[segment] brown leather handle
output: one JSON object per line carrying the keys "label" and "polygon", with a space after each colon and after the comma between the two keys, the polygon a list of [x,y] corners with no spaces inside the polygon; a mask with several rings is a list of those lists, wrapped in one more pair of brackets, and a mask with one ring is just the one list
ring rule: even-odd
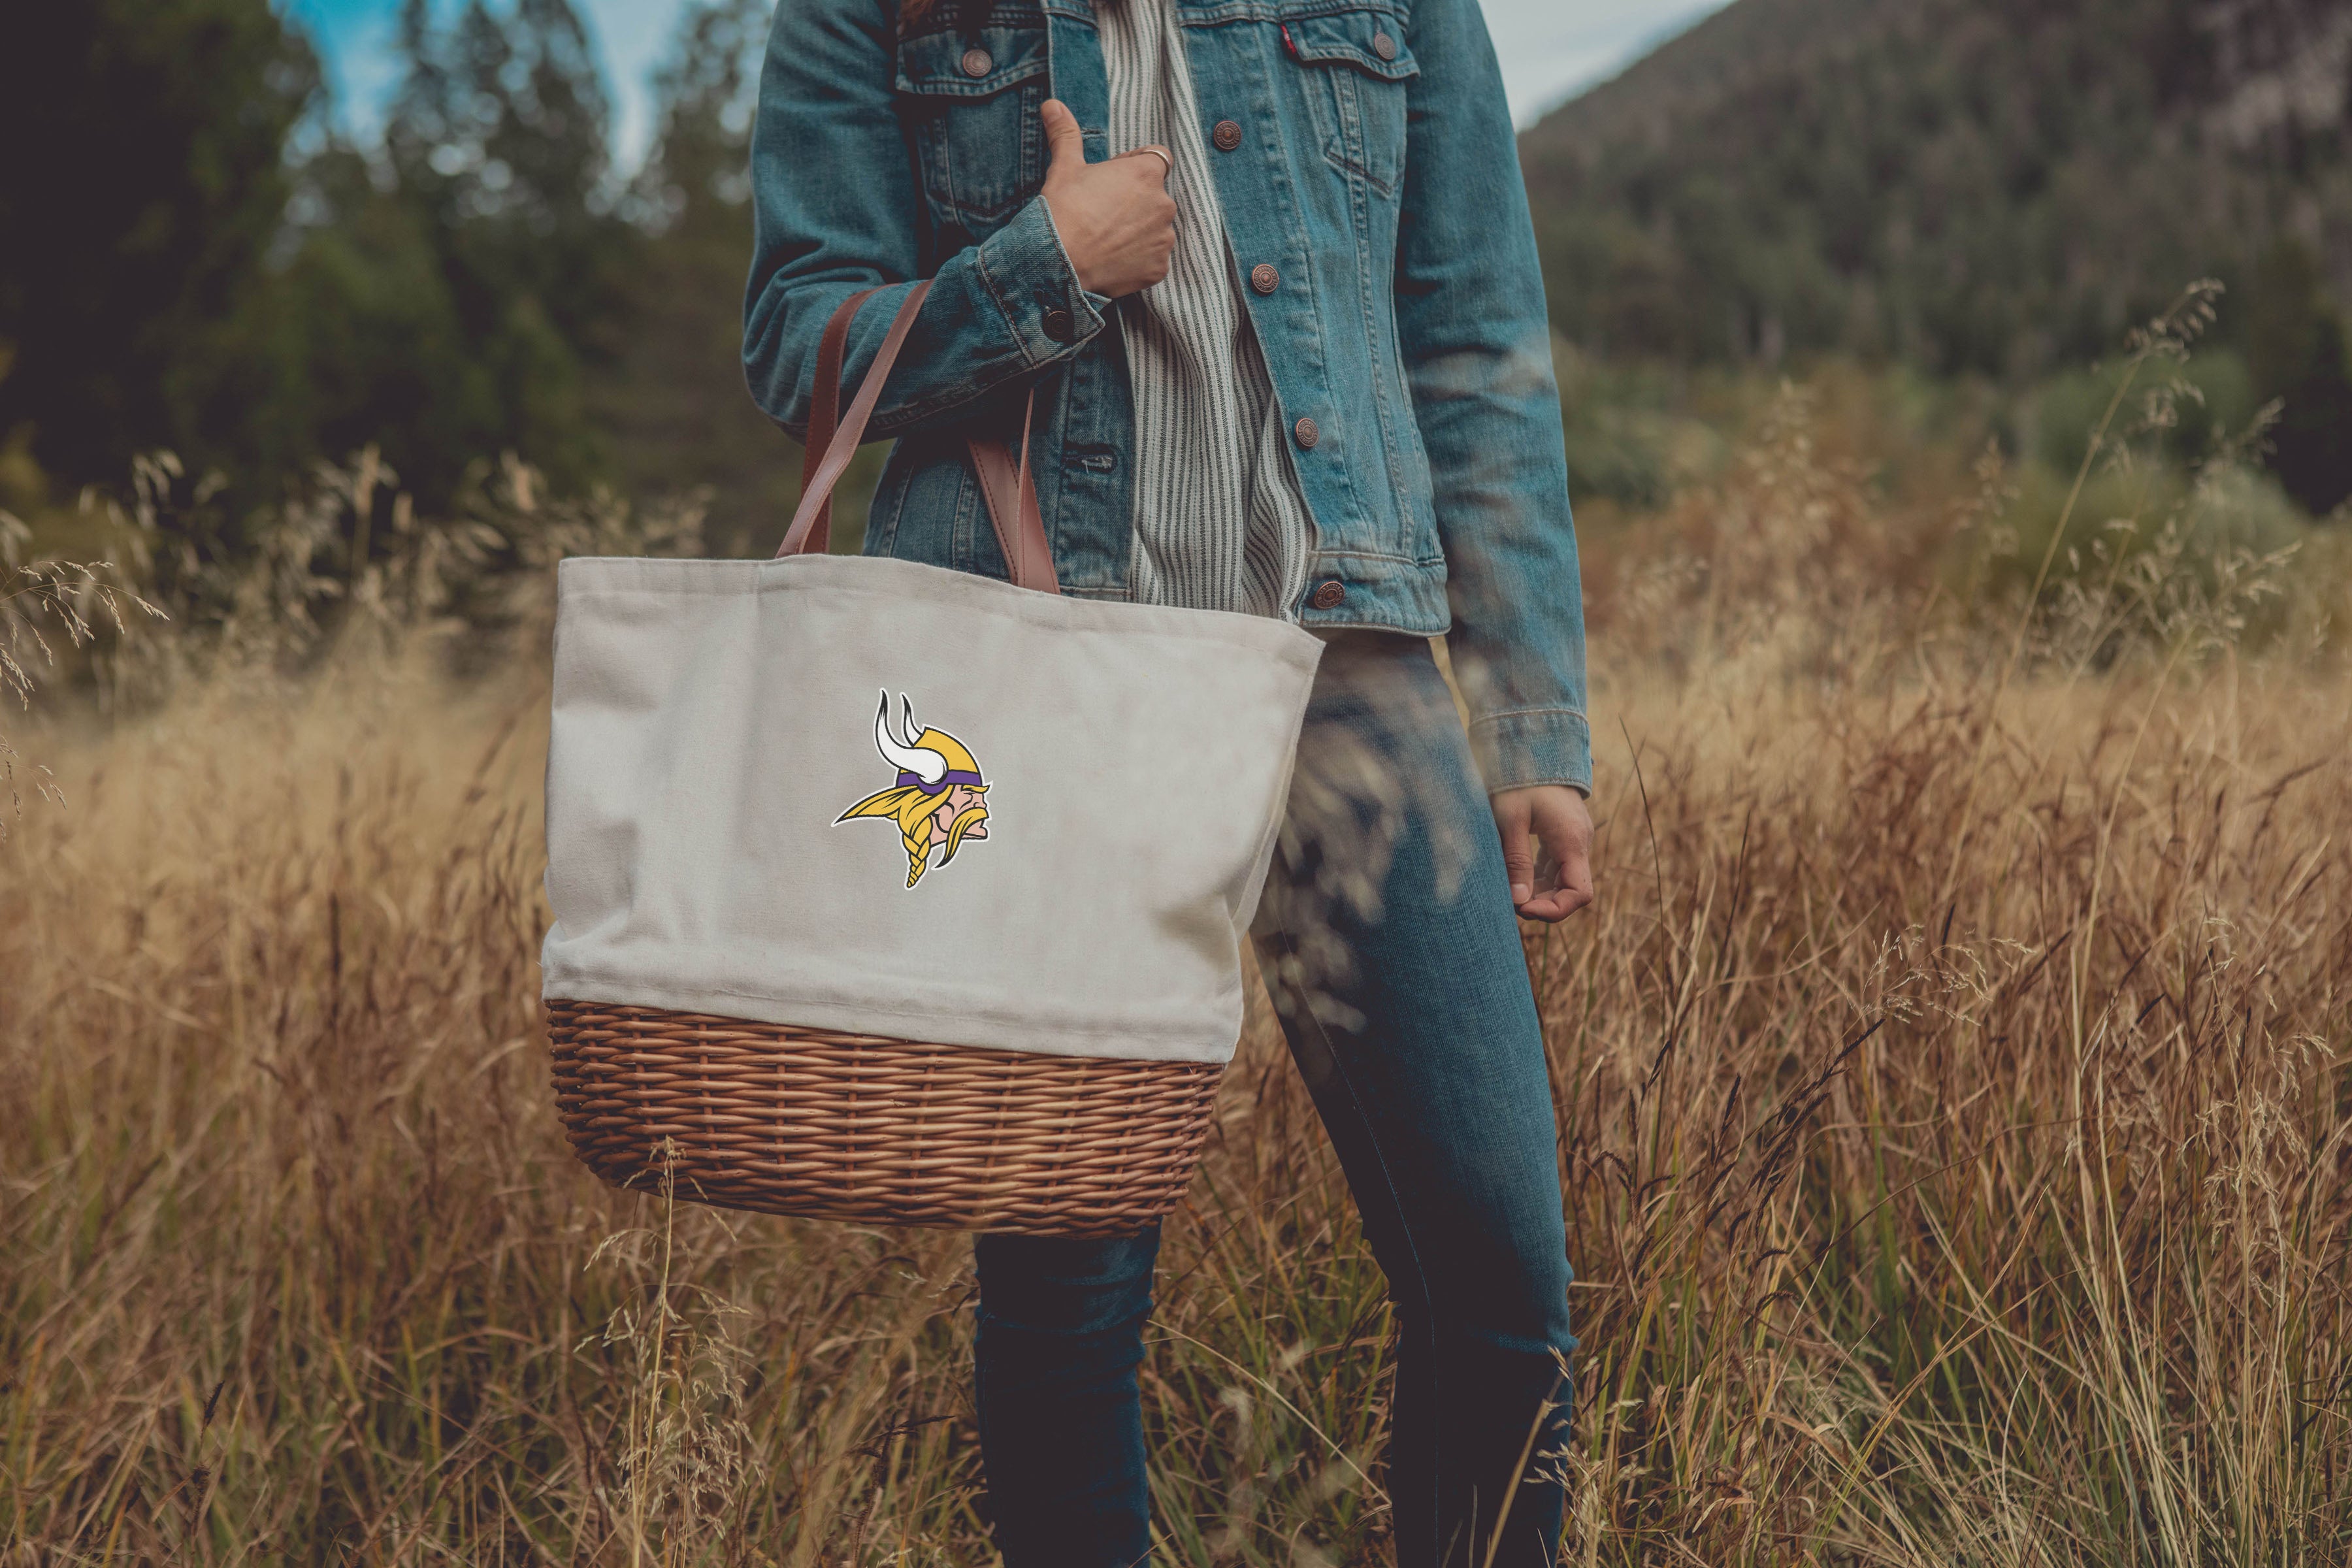
{"label": "brown leather handle", "polygon": [[[821,339],[807,442],[804,447],[802,488],[803,497],[814,488],[815,473],[834,438],[837,419],[841,374],[847,332],[858,308],[879,289],[865,289],[849,297],[833,314]],[[806,552],[824,553],[829,552],[832,502],[830,493],[825,494],[803,548]]]}
{"label": "brown leather handle", "polygon": [[[813,471],[807,474],[798,508],[776,557],[811,552],[818,515],[828,515],[831,492],[856,453],[882,387],[930,286],[926,280],[914,285],[900,306],[877,357],[837,429],[830,432]],[[846,300],[828,325],[827,337],[837,324],[845,342],[847,324],[866,295]],[[814,451],[818,433],[812,418],[811,447]]]}
{"label": "brown leather handle", "polygon": [[[856,293],[837,307],[822,338],[799,506],[776,556],[824,552],[829,545],[832,490],[853,458],[875,405],[930,286],[927,280],[911,288],[846,414],[835,422],[847,331],[858,309],[877,289]],[[967,443],[1012,582],[1024,587],[1058,595],[1058,583],[1029,464],[1029,445],[1034,402],[1034,387],[1024,409],[1022,445],[1017,463],[1005,443],[974,438]]]}
{"label": "brown leather handle", "polygon": [[1021,446],[1017,462],[1005,443],[972,438],[967,444],[1012,581],[1022,587],[1055,594],[1060,592],[1050,543],[1045,531],[1030,463],[1029,448],[1034,424],[1035,392],[1032,387],[1024,405]]}

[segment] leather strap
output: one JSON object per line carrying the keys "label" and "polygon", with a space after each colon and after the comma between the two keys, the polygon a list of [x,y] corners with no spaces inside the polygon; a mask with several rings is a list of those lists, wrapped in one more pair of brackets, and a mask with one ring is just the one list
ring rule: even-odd
{"label": "leather strap", "polygon": [[[848,331],[859,306],[880,289],[877,287],[852,295],[834,312],[821,339],[807,442],[804,447],[802,489],[803,496],[813,488],[815,472],[834,438],[836,427],[842,366]],[[806,552],[824,553],[829,552],[832,503],[829,492],[824,499],[804,548]]]}
{"label": "leather strap", "polygon": [[1030,463],[1029,450],[1034,424],[1035,393],[1033,385],[1024,406],[1021,447],[1017,464],[1006,443],[972,438],[967,444],[1007,566],[1009,579],[1019,586],[1056,595],[1060,591],[1050,543],[1045,534]]}
{"label": "leather strap", "polygon": [[[852,460],[890,369],[930,288],[926,280],[910,287],[863,383],[804,484],[798,509],[776,555],[780,557],[810,552],[816,515],[828,510],[832,489]],[[854,317],[858,300],[851,300],[836,311],[835,321],[841,321],[845,336],[847,317]]]}
{"label": "leather strap", "polygon": [[[799,506],[776,556],[821,552],[828,548],[832,491],[855,453],[886,381],[930,286],[927,280],[911,287],[845,416],[835,418],[848,329],[862,303],[878,289],[856,293],[837,307],[822,338]],[[1024,408],[1021,449],[1017,462],[1006,443],[973,438],[967,443],[1011,580],[1020,586],[1058,595],[1058,583],[1030,467],[1029,448],[1035,398],[1033,387]]]}

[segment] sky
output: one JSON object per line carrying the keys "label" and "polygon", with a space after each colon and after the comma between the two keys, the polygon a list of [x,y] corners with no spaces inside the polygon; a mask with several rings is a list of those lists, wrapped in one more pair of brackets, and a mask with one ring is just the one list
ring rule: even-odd
{"label": "sky", "polygon": [[[1656,42],[1718,8],[1726,0],[1481,0],[1500,58],[1515,118],[1524,126],[1578,89],[1606,79]],[[687,0],[575,0],[589,21],[615,98],[617,150],[624,167],[635,167],[651,133],[650,78]],[[280,0],[323,44],[345,123],[358,129],[370,127],[396,78],[392,29],[399,0]],[[455,0],[436,0],[442,11],[455,9]]]}

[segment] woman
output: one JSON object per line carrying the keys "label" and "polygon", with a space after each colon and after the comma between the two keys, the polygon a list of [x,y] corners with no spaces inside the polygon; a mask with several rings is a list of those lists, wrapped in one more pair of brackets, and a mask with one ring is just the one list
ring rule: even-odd
{"label": "woman", "polygon": [[[1591,900],[1580,598],[1539,271],[1504,92],[1475,0],[782,0],[764,67],[753,157],[758,229],[744,350],[753,395],[789,431],[806,430],[820,335],[838,302],[861,289],[936,279],[870,426],[898,438],[866,523],[866,551],[1004,577],[965,438],[1012,436],[1034,388],[1039,502],[1066,593],[1287,616],[1328,639],[1256,941],[1291,1048],[1342,1160],[1396,1303],[1401,1336],[1388,1480],[1400,1565],[1549,1563],[1561,1517],[1554,1454],[1564,1441],[1568,1271],[1549,1075],[1515,917],[1558,921]],[[1150,1535],[1137,1378],[1158,1233],[1110,1242],[981,1237],[977,1405],[996,1539],[1011,1568],[1128,1566],[1148,1558]],[[844,382],[863,376],[901,290],[887,287],[854,324]],[[1444,633],[1471,716],[1466,734],[1426,640]]]}

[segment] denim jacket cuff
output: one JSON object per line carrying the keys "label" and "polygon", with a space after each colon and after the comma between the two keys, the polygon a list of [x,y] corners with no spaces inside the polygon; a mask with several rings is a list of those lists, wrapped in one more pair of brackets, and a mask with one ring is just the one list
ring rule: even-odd
{"label": "denim jacket cuff", "polygon": [[[978,247],[978,273],[1003,318],[1007,331],[1030,366],[1039,366],[1067,356],[1096,335],[1106,323],[1103,309],[1108,302],[1083,289],[1066,255],[1045,198],[1036,197],[1008,224]],[[1066,312],[1067,327],[1056,318]],[[1059,335],[1047,331],[1049,324],[1061,331]]]}
{"label": "denim jacket cuff", "polygon": [[1489,793],[1543,784],[1565,784],[1589,795],[1591,790],[1592,766],[1589,725],[1585,714],[1565,708],[1523,710],[1478,717],[1472,721],[1469,731],[1475,758]]}

